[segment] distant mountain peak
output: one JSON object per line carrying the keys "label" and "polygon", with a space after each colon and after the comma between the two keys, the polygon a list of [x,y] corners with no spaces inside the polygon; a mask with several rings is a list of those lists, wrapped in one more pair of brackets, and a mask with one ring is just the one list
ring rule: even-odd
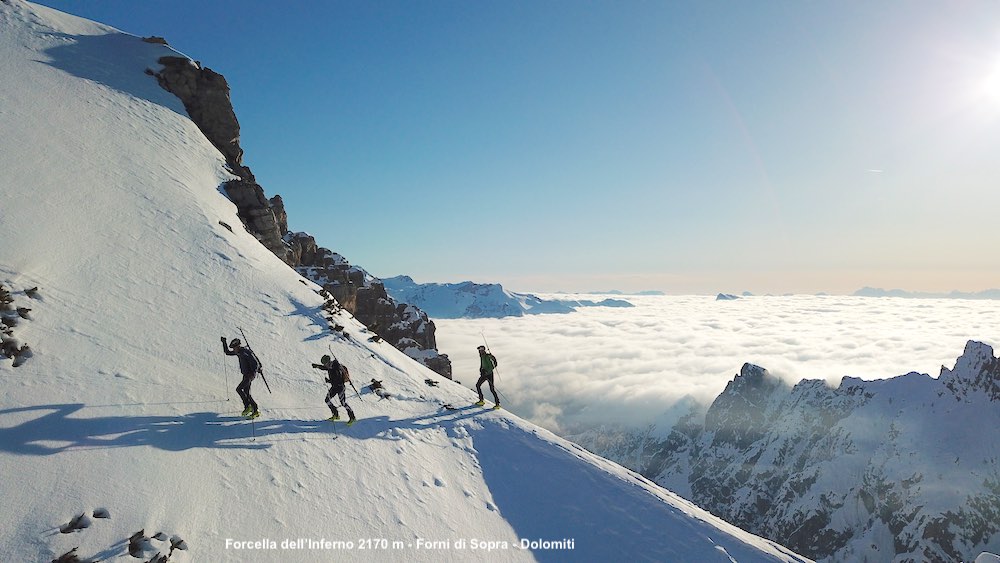
{"label": "distant mountain peak", "polygon": [[[973,560],[980,552],[1000,550],[1000,460],[992,453],[1000,449],[1000,362],[990,345],[969,340],[952,368],[943,368],[938,379],[917,372],[871,381],[846,376],[836,388],[821,380],[802,380],[791,388],[759,365],[746,364],[705,412],[702,425],[696,415],[680,420],[666,438],[655,441],[622,434],[609,439],[615,459],[641,461],[632,468],[745,528],[785,544],[810,557],[828,561]],[[602,435],[591,433],[584,444],[601,445]],[[643,448],[639,453],[625,445]]]}
{"label": "distant mountain peak", "polygon": [[984,343],[970,340],[966,345],[963,354],[957,359],[953,370],[942,366],[939,381],[944,385],[959,399],[967,399],[972,393],[981,392],[992,401],[1000,401],[1000,360],[994,357],[994,351],[992,347]]}
{"label": "distant mountain peak", "polygon": [[445,319],[456,318],[498,318],[536,314],[565,313],[573,312],[577,307],[599,306],[616,307],[632,307],[631,303],[618,299],[608,299],[598,302],[588,300],[544,299],[532,294],[515,293],[507,290],[499,283],[477,283],[470,281],[455,283],[417,283],[407,275],[382,279],[387,292],[397,300],[417,305],[432,317]]}

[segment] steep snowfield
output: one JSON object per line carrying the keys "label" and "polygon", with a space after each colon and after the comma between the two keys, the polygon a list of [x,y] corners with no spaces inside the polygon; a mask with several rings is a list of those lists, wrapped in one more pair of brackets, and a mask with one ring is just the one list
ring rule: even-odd
{"label": "steep snowfield", "polygon": [[[472,540],[499,542],[490,560],[803,560],[787,550],[728,525],[651,483],[509,414],[478,409],[441,410],[440,402],[468,405],[474,394],[446,380],[431,388],[423,380],[437,377],[387,344],[367,342],[366,330],[344,314],[336,319],[352,337],[333,337],[314,289],[242,230],[234,207],[217,189],[226,176],[222,158],[188,119],[181,104],[142,72],[170,50],[99,25],[15,0],[0,0],[0,283],[13,291],[14,305],[32,310],[14,329],[14,336],[34,350],[24,366],[0,359],[0,497],[5,517],[0,522],[0,562],[47,561],[75,547],[80,557],[130,561],[128,537],[137,532],[165,535],[138,545],[143,562],[181,538],[187,550],[174,552],[170,561],[470,560],[486,553]],[[359,389],[372,378],[383,380],[393,399],[349,398],[361,421],[347,430],[328,423],[321,374],[308,365],[329,349],[351,368]],[[263,362],[273,395],[257,380],[253,391],[264,412],[254,425],[238,417],[235,359],[222,356],[219,336],[234,337],[240,325]],[[501,548],[521,538],[561,542],[574,550]],[[329,542],[294,551],[281,548],[285,539]],[[58,529],[82,513],[88,527],[63,535]],[[257,542],[262,549],[234,549],[232,540]],[[24,292],[38,285],[37,299]],[[92,517],[99,508],[111,518]]]}

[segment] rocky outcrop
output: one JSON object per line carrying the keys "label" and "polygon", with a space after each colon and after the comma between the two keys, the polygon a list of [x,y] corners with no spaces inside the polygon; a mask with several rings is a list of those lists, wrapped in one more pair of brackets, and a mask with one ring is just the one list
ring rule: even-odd
{"label": "rocky outcrop", "polygon": [[184,57],[166,56],[157,60],[164,67],[155,75],[161,87],[177,96],[182,102],[192,120],[205,135],[208,140],[221,152],[231,167],[242,167],[242,150],[239,143],[240,127],[231,103],[229,85],[222,75],[200,65],[196,62]]}
{"label": "rocky outcrop", "polygon": [[[836,389],[820,381],[804,380],[791,387],[759,367],[747,364],[705,412],[682,417],[665,440],[651,440],[643,430],[611,439],[613,458],[739,527],[778,542],[806,556],[825,561],[957,561],[974,559],[980,552],[1000,550],[1000,459],[995,454],[1000,448],[1000,361],[988,345],[970,341],[952,369],[942,368],[938,379],[916,373],[873,382],[846,377]],[[602,455],[601,441],[591,437],[583,445]]]}
{"label": "rocky outcrop", "polygon": [[991,347],[982,343],[970,341],[953,369],[950,370],[942,366],[939,380],[953,395],[958,402],[968,400],[970,393],[982,393],[992,401],[1000,403],[1000,360],[993,357],[993,351]]}
{"label": "rocky outcrop", "polygon": [[287,233],[284,240],[300,274],[318,284],[334,298],[341,306],[383,339],[446,378],[452,378],[451,363],[446,355],[438,353],[436,349],[435,326],[425,313],[415,306],[397,302],[388,295],[382,282],[361,269],[350,264],[343,256],[328,249],[318,246],[314,237],[305,233]]}
{"label": "rocky outcrop", "polygon": [[239,178],[224,183],[223,187],[230,200],[236,205],[239,217],[247,229],[268,249],[306,277],[320,285],[345,309],[381,337],[445,377],[451,378],[451,366],[447,356],[436,352],[434,323],[420,309],[396,302],[387,295],[383,285],[359,268],[353,267],[340,255],[318,246],[314,238],[306,234],[289,232],[287,215],[282,198],[278,195],[268,199],[249,168],[243,165],[243,152],[239,143],[240,127],[232,107],[228,83],[223,76],[185,57],[163,57],[158,61],[163,67],[159,72],[149,71],[163,88],[179,97],[192,120],[225,158],[232,173]]}
{"label": "rocky outcrop", "polygon": [[249,169],[244,167],[241,171],[241,178],[226,182],[223,187],[230,200],[237,206],[239,217],[249,231],[269,250],[287,263],[291,264],[287,247],[283,243],[278,219],[270,202],[266,197],[262,188],[255,180]]}
{"label": "rocky outcrop", "polygon": [[225,183],[223,187],[227,195],[237,207],[239,216],[247,229],[267,248],[281,259],[289,262],[288,251],[282,241],[282,236],[287,229],[287,220],[282,206],[280,211],[281,219],[277,217],[271,200],[266,197],[263,188],[258,184],[249,168],[243,165],[243,151],[239,144],[240,127],[232,107],[228,83],[223,76],[185,57],[170,56],[160,58],[158,62],[163,66],[159,72],[149,70],[157,79],[161,87],[177,96],[182,102],[192,120],[225,158],[231,172],[238,178]]}
{"label": "rocky outcrop", "polygon": [[[31,308],[25,307],[16,307],[14,301],[12,292],[0,284],[0,358],[8,358],[13,359],[13,367],[19,367],[34,355],[29,345],[21,343],[14,333],[15,329],[22,320],[31,320]],[[38,287],[24,290],[24,295],[31,298],[36,298]]]}

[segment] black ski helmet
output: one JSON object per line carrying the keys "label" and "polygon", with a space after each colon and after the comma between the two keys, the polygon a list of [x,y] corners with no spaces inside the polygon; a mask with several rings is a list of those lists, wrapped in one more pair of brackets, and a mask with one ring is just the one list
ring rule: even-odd
{"label": "black ski helmet", "polygon": [[233,338],[235,339],[232,339],[229,345],[231,349],[232,348],[241,346],[241,342],[239,339]]}
{"label": "black ski helmet", "polygon": [[323,355],[321,359],[321,364],[324,365],[329,365],[332,361],[330,356],[328,355]]}

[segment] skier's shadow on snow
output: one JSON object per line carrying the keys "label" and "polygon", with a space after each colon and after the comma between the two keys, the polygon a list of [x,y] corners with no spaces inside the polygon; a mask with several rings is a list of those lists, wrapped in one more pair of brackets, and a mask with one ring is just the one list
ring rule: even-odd
{"label": "skier's shadow on snow", "polygon": [[360,440],[375,439],[394,441],[406,439],[394,431],[403,430],[425,430],[437,427],[449,427],[460,421],[484,416],[483,409],[475,407],[463,407],[458,409],[403,419],[392,419],[384,415],[359,419],[359,423],[340,433],[350,438]]}
{"label": "skier's shadow on snow", "polygon": [[362,418],[357,425],[347,428],[341,423],[332,424],[324,420],[278,419],[257,419],[253,425],[241,417],[221,415],[213,412],[198,412],[180,415],[158,415],[72,416],[88,406],[83,404],[52,404],[0,410],[0,450],[20,455],[45,456],[83,450],[146,446],[168,451],[182,451],[199,448],[238,449],[266,449],[275,441],[306,440],[310,436],[333,439],[338,435],[358,440],[376,439],[399,440],[401,436],[388,430],[421,429],[452,424],[482,414],[480,409],[461,409],[406,419],[391,419],[386,416]]}
{"label": "skier's shadow on snow", "polygon": [[[44,456],[79,450],[147,446],[169,451],[182,451],[197,448],[245,449],[266,449],[269,445],[251,441],[252,429],[250,424],[235,416],[225,416],[210,412],[199,412],[182,415],[73,417],[72,415],[85,408],[84,404],[60,404],[25,407],[0,410],[0,450],[16,454]],[[298,432],[303,432],[302,428],[294,428]]]}

